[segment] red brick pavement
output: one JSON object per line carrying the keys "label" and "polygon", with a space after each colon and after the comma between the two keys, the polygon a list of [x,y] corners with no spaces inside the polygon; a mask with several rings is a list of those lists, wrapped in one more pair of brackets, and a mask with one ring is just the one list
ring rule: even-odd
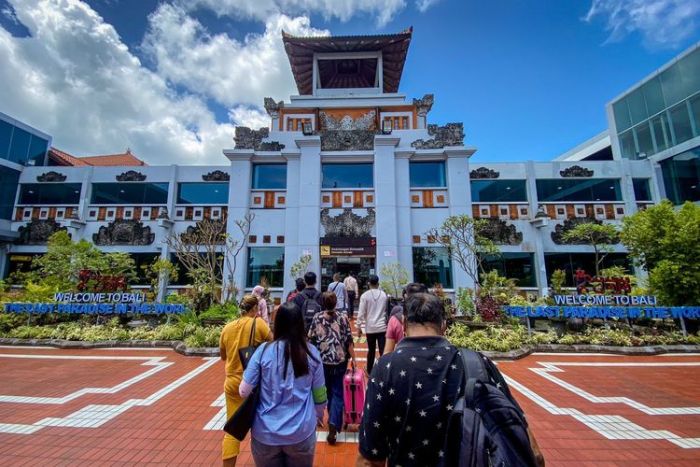
{"label": "red brick pavement", "polygon": [[[223,364],[216,360],[182,356],[168,350],[111,349],[107,350],[67,350],[24,348],[0,348],[0,465],[219,465],[221,430],[204,428],[212,423],[221,409],[216,403],[222,392]],[[700,356],[619,357],[614,356],[532,355],[519,361],[498,362],[504,374],[512,380],[515,394],[525,410],[549,465],[700,465],[700,375]],[[357,450],[357,443],[341,443],[332,447],[320,442],[317,446],[316,466],[353,465]],[[696,439],[699,446],[686,448],[668,441],[669,437]],[[245,441],[238,465],[252,465],[249,443]],[[627,404],[619,402],[594,403],[590,397],[628,397]],[[82,359],[13,358],[8,355],[78,357]],[[667,411],[692,412],[655,415],[643,412],[661,408]],[[52,398],[25,403],[15,398],[27,396]],[[648,436],[650,432],[664,439],[612,439],[608,437],[636,438]],[[34,431],[28,435],[9,431],[20,430]],[[126,387],[118,386],[131,378],[132,384]],[[101,357],[98,361],[83,357]],[[122,357],[142,357],[135,360]]]}

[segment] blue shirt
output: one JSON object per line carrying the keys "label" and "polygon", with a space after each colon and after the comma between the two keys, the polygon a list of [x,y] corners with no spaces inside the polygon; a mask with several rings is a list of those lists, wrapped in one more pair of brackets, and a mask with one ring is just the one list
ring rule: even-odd
{"label": "blue shirt", "polygon": [[[260,398],[255,419],[252,428],[252,436],[258,441],[264,444],[278,446],[297,444],[305,440],[315,432],[316,418],[314,392],[318,394],[316,403],[325,404],[325,383],[322,362],[317,349],[309,344],[309,351],[313,358],[309,357],[309,374],[295,379],[291,360],[289,361],[286,375],[282,375],[284,367],[284,341],[276,341],[272,343],[260,346],[253,355],[243,376],[244,381],[253,386],[261,385]],[[318,393],[324,393],[320,398]]]}

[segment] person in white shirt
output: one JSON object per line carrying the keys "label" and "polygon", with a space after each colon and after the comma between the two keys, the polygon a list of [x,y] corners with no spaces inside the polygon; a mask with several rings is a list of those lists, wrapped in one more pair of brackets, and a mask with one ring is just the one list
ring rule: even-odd
{"label": "person in white shirt", "polygon": [[347,302],[347,307],[348,319],[352,320],[354,313],[355,300],[359,294],[358,284],[356,279],[354,277],[353,272],[350,272],[344,280],[344,285],[347,292],[348,301]]}
{"label": "person in white shirt", "polygon": [[342,312],[346,310],[347,298],[347,292],[344,283],[340,281],[340,273],[334,273],[333,278],[334,282],[328,285],[327,291],[335,293],[337,299],[336,310]]}
{"label": "person in white shirt", "polygon": [[368,280],[369,284],[369,289],[360,298],[360,302],[357,320],[358,336],[365,332],[367,339],[368,350],[367,359],[367,371],[370,375],[374,364],[377,343],[380,356],[382,355],[385,345],[385,335],[387,327],[387,314],[388,298],[385,292],[379,289],[379,278],[375,275],[370,275]]}

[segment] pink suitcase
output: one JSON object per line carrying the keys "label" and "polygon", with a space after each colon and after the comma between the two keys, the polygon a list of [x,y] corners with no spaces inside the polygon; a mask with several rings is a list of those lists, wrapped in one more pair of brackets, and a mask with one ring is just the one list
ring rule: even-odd
{"label": "pink suitcase", "polygon": [[353,364],[353,367],[347,370],[344,376],[343,385],[344,413],[344,425],[359,424],[362,417],[365,399],[366,385],[365,371],[361,369],[356,369]]}

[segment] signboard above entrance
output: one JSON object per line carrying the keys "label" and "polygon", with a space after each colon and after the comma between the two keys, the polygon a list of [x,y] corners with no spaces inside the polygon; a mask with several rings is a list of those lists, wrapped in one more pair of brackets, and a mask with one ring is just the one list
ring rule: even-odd
{"label": "signboard above entrance", "polygon": [[321,238],[320,253],[321,257],[376,257],[376,241],[374,237],[366,238],[333,238],[331,239]]}

